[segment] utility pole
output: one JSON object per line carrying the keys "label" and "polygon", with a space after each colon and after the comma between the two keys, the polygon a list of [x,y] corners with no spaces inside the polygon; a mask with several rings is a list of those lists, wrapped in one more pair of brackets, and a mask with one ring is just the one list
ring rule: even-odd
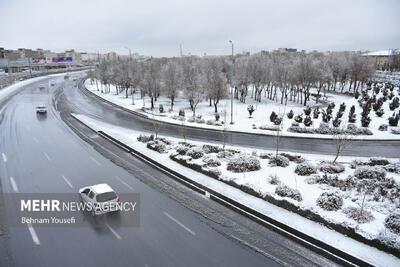
{"label": "utility pole", "polygon": [[231,120],[230,124],[234,124],[233,119],[233,102],[235,85],[234,80],[234,74],[235,76],[234,67],[235,63],[234,58],[234,45],[232,41],[230,40],[228,41],[231,43],[232,51],[232,71],[231,88]]}
{"label": "utility pole", "polygon": [[30,76],[32,79],[32,71],[30,63],[30,57],[28,57],[28,62],[29,68]]}

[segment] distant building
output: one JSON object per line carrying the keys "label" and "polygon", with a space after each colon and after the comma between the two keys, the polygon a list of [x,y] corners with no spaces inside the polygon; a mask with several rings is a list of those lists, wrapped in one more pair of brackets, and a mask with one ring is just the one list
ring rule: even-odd
{"label": "distant building", "polygon": [[274,52],[283,53],[288,53],[288,52],[290,53],[297,52],[297,49],[293,48],[279,48],[275,50],[274,51]]}
{"label": "distant building", "polygon": [[80,63],[81,61],[81,57],[80,53],[76,52],[73,48],[72,50],[69,50],[65,51],[65,57],[70,57],[72,58],[72,62],[76,63]]}
{"label": "distant building", "polygon": [[370,52],[362,54],[363,56],[368,57],[374,58],[377,65],[377,67],[385,69],[388,67],[389,63],[389,59],[393,54],[393,50],[382,50],[380,51]]}

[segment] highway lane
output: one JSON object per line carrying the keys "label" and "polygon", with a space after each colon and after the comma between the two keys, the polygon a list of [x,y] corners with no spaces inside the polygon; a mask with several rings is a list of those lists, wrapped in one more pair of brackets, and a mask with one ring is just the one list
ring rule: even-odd
{"label": "highway lane", "polygon": [[[71,90],[66,90],[65,95],[70,104],[71,108],[74,112],[96,117],[113,124],[137,130],[152,132],[154,128],[154,124],[148,119],[139,117],[103,102],[88,93],[76,88],[71,88]],[[351,141],[349,145],[343,150],[342,155],[355,156],[376,156],[400,158],[400,141],[368,141]],[[285,151],[291,151],[326,154],[335,154],[336,149],[336,145],[332,140],[307,138],[285,137],[281,137],[280,146],[280,150]],[[259,148],[272,149],[276,149],[276,137],[272,136],[257,135],[242,133],[226,133],[226,139],[228,144],[245,146]],[[223,142],[223,137],[222,132],[213,130],[198,128],[185,127],[184,131],[189,139],[203,140],[219,143]],[[178,125],[164,124],[160,130],[160,134],[178,137],[182,137],[182,126]]]}
{"label": "highway lane", "polygon": [[[0,265],[23,266],[203,266],[275,266],[277,262],[298,265],[332,265],[330,261],[274,233],[187,189],[137,160],[129,160],[136,172],[129,172],[115,164],[81,139],[66,125],[61,121],[59,114],[52,105],[55,90],[46,81],[33,84],[12,98],[2,109],[3,118],[0,125],[1,183],[3,192],[34,192],[38,193],[55,192],[77,192],[78,188],[92,184],[107,182],[118,192],[140,192],[141,207],[140,228],[116,227],[97,229],[92,226],[89,219],[86,227],[41,227],[25,228],[9,226],[5,228],[7,237],[5,241],[9,255]],[[246,241],[269,249],[266,253],[267,257],[230,238],[241,233]],[[46,118],[35,115],[34,106],[45,102],[49,109]],[[68,92],[74,91],[73,82],[67,82],[63,91]],[[122,153],[117,148],[108,147],[115,154]],[[9,208],[16,208],[14,203],[4,203]],[[89,132],[88,138],[101,139]],[[58,84],[62,86],[64,82],[58,78]],[[44,90],[38,89],[41,84],[45,86]]]}

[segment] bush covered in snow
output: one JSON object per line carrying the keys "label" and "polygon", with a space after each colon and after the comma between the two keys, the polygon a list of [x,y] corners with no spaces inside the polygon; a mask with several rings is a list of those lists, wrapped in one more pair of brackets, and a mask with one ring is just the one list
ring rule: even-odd
{"label": "bush covered in snow", "polygon": [[196,118],[192,116],[193,117],[189,117],[187,120],[187,122],[195,122],[196,120]]}
{"label": "bush covered in snow", "polygon": [[227,170],[230,170],[234,172],[245,172],[258,170],[261,168],[260,164],[260,160],[256,157],[249,155],[245,154],[241,154],[237,156],[236,156],[229,160],[228,164],[227,165]]}
{"label": "bush covered in snow", "polygon": [[386,171],[394,173],[400,174],[400,162],[396,163],[392,163],[387,165],[383,167]]}
{"label": "bush covered in snow", "polygon": [[224,150],[219,152],[218,151],[217,158],[229,158],[233,157],[235,153],[231,151],[228,150]]}
{"label": "bush covered in snow", "polygon": [[147,144],[147,148],[154,150],[160,153],[167,153],[167,147],[165,143],[159,140],[155,140],[153,141],[149,141]]}
{"label": "bush covered in snow", "polygon": [[300,193],[297,189],[293,189],[285,185],[278,185],[275,190],[275,193],[280,196],[283,197],[288,197],[298,201],[302,201],[302,197]]}
{"label": "bush covered in snow", "polygon": [[381,158],[375,157],[374,158],[370,158],[369,163],[368,165],[372,166],[381,165],[387,165],[391,162],[385,158]]}
{"label": "bush covered in snow", "polygon": [[374,220],[375,219],[372,213],[364,209],[361,215],[361,208],[353,207],[348,207],[344,209],[343,208],[343,213],[346,214],[347,217],[352,219],[356,221],[361,224],[370,222]]}
{"label": "bush covered in snow", "polygon": [[295,173],[299,175],[304,176],[310,175],[316,173],[316,168],[312,163],[308,162],[304,162],[299,164],[298,164],[295,169]]}
{"label": "bush covered in snow", "polygon": [[388,229],[397,234],[400,235],[400,212],[396,212],[389,215],[385,220],[385,225]]}
{"label": "bush covered in snow", "polygon": [[281,153],[279,154],[285,157],[290,161],[292,161],[296,163],[301,163],[305,161],[305,157],[304,159],[303,157],[299,155],[295,155],[287,153]]}
{"label": "bush covered in snow", "polygon": [[208,165],[206,166],[214,167],[221,166],[221,162],[216,158],[213,156],[207,155],[203,157],[202,161],[206,163]]}
{"label": "bush covered in snow", "polygon": [[223,150],[223,148],[219,146],[205,144],[205,145],[202,146],[204,153],[208,154],[211,153],[218,153]]}
{"label": "bush covered in snow", "polygon": [[175,120],[184,121],[185,121],[185,117],[183,116],[172,115],[172,116],[169,117]]}
{"label": "bush covered in snow", "polygon": [[283,156],[279,155],[275,156],[272,156],[269,161],[269,164],[273,165],[271,166],[287,167],[289,164],[289,159]]}
{"label": "bush covered in snow", "polygon": [[269,175],[269,183],[273,185],[279,185],[281,182],[279,178],[276,174],[273,174]]}
{"label": "bush covered in snow", "polygon": [[354,173],[354,176],[360,179],[373,179],[380,180],[384,179],[386,175],[386,171],[381,167],[361,166],[356,169]]}
{"label": "bush covered in snow", "polygon": [[192,147],[194,148],[190,148],[186,153],[186,155],[190,156],[191,157],[194,159],[198,159],[202,157],[203,157],[204,153],[202,149],[198,147]]}
{"label": "bush covered in snow", "polygon": [[393,134],[400,135],[400,128],[394,128],[392,129],[391,130],[392,135]]}
{"label": "bush covered in snow", "polygon": [[321,161],[318,167],[320,171],[325,172],[332,174],[344,172],[345,168],[342,164],[329,162],[323,161]]}
{"label": "bush covered in snow", "polygon": [[185,155],[190,148],[189,146],[185,145],[178,145],[175,147],[175,151],[179,153],[177,154],[184,155]]}
{"label": "bush covered in snow", "polygon": [[149,135],[151,136],[142,135],[142,134],[138,136],[137,139],[139,141],[145,143],[150,142],[148,141],[153,141],[154,139],[154,135]]}
{"label": "bush covered in snow", "polygon": [[336,192],[324,192],[318,197],[317,201],[317,205],[322,208],[329,211],[334,211],[338,210],[342,207],[343,203],[343,198]]}
{"label": "bush covered in snow", "polygon": [[313,175],[311,178],[307,179],[307,183],[312,184],[316,184],[314,183],[321,184],[325,184],[338,188],[343,191],[345,191],[353,188],[356,184],[356,182],[352,176],[347,177],[349,178],[344,179],[340,179],[338,175],[330,175],[326,173],[322,174],[324,175]]}
{"label": "bush covered in snow", "polygon": [[280,126],[276,125],[271,125],[273,126],[267,125],[260,125],[258,128],[262,130],[278,131],[281,129]]}
{"label": "bush covered in snow", "polygon": [[218,126],[222,126],[222,123],[219,121],[217,121],[213,119],[210,119],[206,121],[206,124],[209,125]]}

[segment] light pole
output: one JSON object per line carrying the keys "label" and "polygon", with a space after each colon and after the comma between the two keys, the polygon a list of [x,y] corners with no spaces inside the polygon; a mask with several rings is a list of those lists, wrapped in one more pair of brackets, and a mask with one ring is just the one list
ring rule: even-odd
{"label": "light pole", "polygon": [[[129,53],[129,60],[130,68],[132,68],[132,58],[131,49],[125,46],[124,48],[128,49]],[[131,89],[132,95],[132,105],[135,105],[134,100],[134,92],[133,88]]]}
{"label": "light pole", "polygon": [[234,124],[233,119],[233,107],[234,89],[235,89],[234,82],[234,74],[235,76],[234,69],[234,63],[235,65],[234,58],[234,45],[232,41],[230,40],[228,41],[231,43],[232,51],[232,71],[231,88],[231,120],[230,124]]}

